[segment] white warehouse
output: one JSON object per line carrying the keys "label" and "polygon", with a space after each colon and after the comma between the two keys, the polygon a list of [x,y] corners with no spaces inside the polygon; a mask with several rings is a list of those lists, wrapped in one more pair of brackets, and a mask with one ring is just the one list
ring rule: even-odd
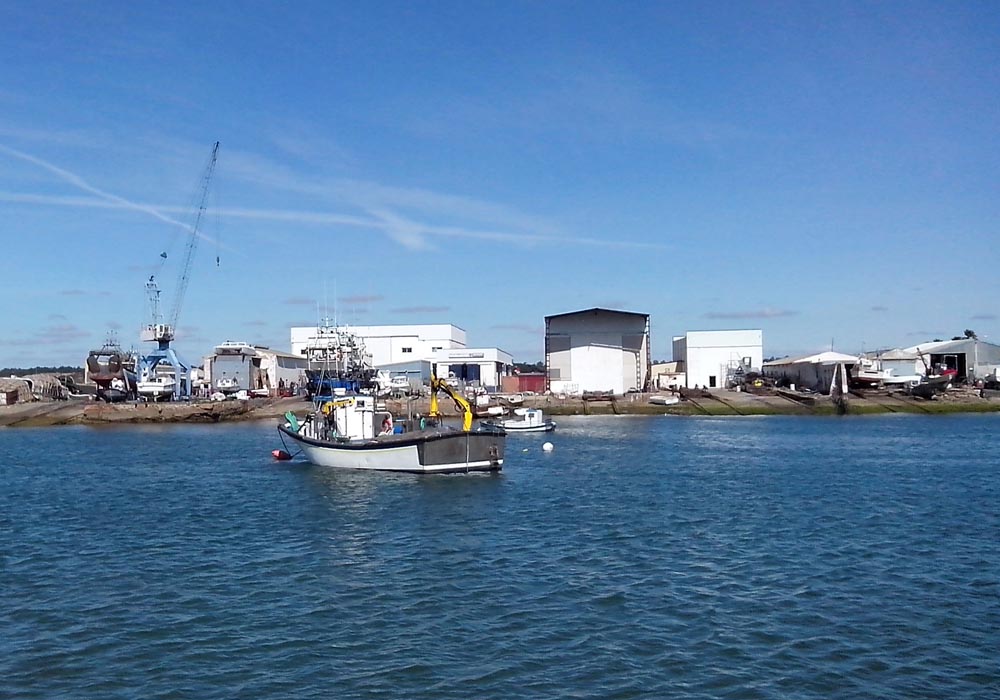
{"label": "white warehouse", "polygon": [[545,358],[548,389],[554,393],[565,394],[578,394],[589,391],[612,392],[616,394],[645,390],[649,382],[651,365],[649,335],[649,315],[645,314],[596,308],[545,317]]}
{"label": "white warehouse", "polygon": [[[430,325],[402,325],[356,326],[345,327],[346,330],[362,338],[366,349],[372,358],[372,364],[377,367],[388,365],[422,360],[435,361],[436,353],[440,350],[466,348],[466,331],[451,324],[432,324]],[[291,352],[296,355],[303,355],[310,339],[316,337],[319,328],[313,326],[291,328]]]}
{"label": "white warehouse", "polygon": [[763,359],[762,330],[744,330],[690,331],[682,336],[675,336],[672,341],[673,359],[684,363],[686,378],[685,387],[725,388],[737,368],[761,370]]}
{"label": "white warehouse", "polygon": [[497,348],[463,348],[461,349],[442,349],[435,352],[436,375],[443,378],[453,377],[490,390],[498,390],[502,383],[503,377],[510,376],[513,368],[513,359],[510,354]]}

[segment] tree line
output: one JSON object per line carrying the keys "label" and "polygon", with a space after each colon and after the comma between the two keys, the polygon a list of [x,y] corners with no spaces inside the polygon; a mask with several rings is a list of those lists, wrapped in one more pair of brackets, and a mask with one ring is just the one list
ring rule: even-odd
{"label": "tree line", "polygon": [[75,366],[37,366],[28,368],[12,367],[0,369],[0,376],[6,377],[12,375],[20,376],[36,374],[81,374],[85,371],[83,367]]}

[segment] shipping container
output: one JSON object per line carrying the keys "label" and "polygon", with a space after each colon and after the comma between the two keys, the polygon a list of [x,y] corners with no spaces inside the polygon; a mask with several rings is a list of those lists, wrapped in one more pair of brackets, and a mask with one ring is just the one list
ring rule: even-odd
{"label": "shipping container", "polygon": [[518,380],[518,387],[517,391],[522,392],[532,392],[538,394],[544,394],[546,390],[546,376],[542,373],[528,373],[516,375]]}

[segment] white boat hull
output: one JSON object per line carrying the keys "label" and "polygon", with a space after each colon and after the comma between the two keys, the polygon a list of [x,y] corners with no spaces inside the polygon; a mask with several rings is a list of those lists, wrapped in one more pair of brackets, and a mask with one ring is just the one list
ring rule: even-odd
{"label": "white boat hull", "polygon": [[535,408],[518,408],[513,412],[521,418],[512,418],[483,422],[484,427],[498,428],[508,432],[550,432],[556,429],[556,423],[550,419],[545,418],[542,410]]}
{"label": "white boat hull", "polygon": [[350,441],[339,444],[307,438],[283,426],[278,429],[299,446],[308,461],[319,466],[330,468],[415,473],[462,473],[472,471],[497,471],[503,464],[503,433],[473,431],[468,433],[451,430],[430,431],[405,435],[394,435],[359,441]]}
{"label": "white boat hull", "polygon": [[142,396],[157,398],[167,397],[173,394],[176,386],[174,382],[167,383],[161,382],[139,382],[137,385],[137,393]]}
{"label": "white boat hull", "polygon": [[680,401],[679,397],[675,396],[654,395],[649,398],[649,403],[656,405],[670,406],[678,404]]}
{"label": "white boat hull", "polygon": [[516,424],[516,422],[505,422],[500,424],[503,429],[509,433],[545,432],[550,432],[556,430],[556,425],[553,421],[548,421],[540,425],[533,425],[521,426]]}

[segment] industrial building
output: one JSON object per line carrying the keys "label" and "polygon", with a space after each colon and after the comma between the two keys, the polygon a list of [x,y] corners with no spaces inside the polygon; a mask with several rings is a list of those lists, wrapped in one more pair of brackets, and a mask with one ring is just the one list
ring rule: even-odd
{"label": "industrial building", "polygon": [[582,310],[545,317],[545,360],[549,391],[559,394],[580,394],[584,392],[610,392],[617,394],[648,389],[651,365],[649,333],[649,315],[601,308]]}
{"label": "industrial building", "polygon": [[411,387],[418,388],[422,385],[429,385],[434,367],[433,363],[427,360],[415,360],[410,362],[396,363],[381,366],[379,369],[389,375],[389,378],[406,377]]}
{"label": "industrial building", "polygon": [[[513,366],[513,359],[511,355],[497,348],[466,348],[466,331],[449,323],[428,325],[345,326],[342,330],[361,338],[374,366],[396,376],[404,374],[415,381],[429,382],[428,367],[441,377],[454,377],[466,383],[490,389],[497,389],[501,386],[502,378],[510,374]],[[304,356],[306,349],[317,338],[319,327],[292,327],[291,332],[291,355]]]}
{"label": "industrial building", "polygon": [[[437,351],[447,349],[466,348],[466,331],[451,324],[433,324],[429,325],[392,325],[343,327],[344,330],[359,337],[364,341],[365,349],[371,356],[373,365],[380,368],[385,366],[422,360],[433,361]],[[315,326],[303,327],[290,328],[291,351],[293,355],[304,356],[306,347],[317,337],[319,328]]]}
{"label": "industrial building", "polygon": [[225,379],[236,382],[237,388],[249,391],[258,390],[274,391],[281,386],[302,385],[305,379],[304,372],[308,363],[305,357],[243,342],[228,341],[215,347],[213,354],[204,358],[203,380],[210,393],[218,389],[220,380]]}
{"label": "industrial building", "polygon": [[497,348],[454,348],[437,350],[434,355],[435,370],[438,377],[453,377],[475,386],[480,386],[490,391],[495,391],[501,388],[503,378],[511,374],[513,367],[513,359],[511,355]]}
{"label": "industrial building", "polygon": [[652,365],[651,372],[653,389],[676,391],[686,386],[686,374],[683,368],[685,363],[678,361],[673,361]]}
{"label": "industrial building", "polygon": [[828,351],[806,356],[781,359],[763,363],[763,373],[767,376],[798,389],[807,389],[823,393],[829,393],[835,378],[848,376],[847,372],[841,370],[841,365],[848,371],[858,362],[858,357],[833,351]]}
{"label": "industrial building", "polygon": [[743,372],[753,369],[759,371],[763,363],[763,351],[762,330],[742,330],[690,331],[683,335],[672,339],[673,360],[684,363],[675,370],[685,372],[684,386],[688,388],[726,388]]}
{"label": "industrial building", "polygon": [[895,349],[885,352],[868,353],[865,358],[870,364],[872,370],[881,372],[892,377],[905,377],[916,381],[926,373],[918,352],[899,349]]}
{"label": "industrial building", "polygon": [[906,348],[904,352],[916,355],[914,369],[917,374],[924,374],[926,366],[932,368],[938,367],[957,371],[955,378],[958,382],[967,381],[971,382],[997,376],[1000,365],[1000,346],[971,337],[947,341],[934,341]]}

